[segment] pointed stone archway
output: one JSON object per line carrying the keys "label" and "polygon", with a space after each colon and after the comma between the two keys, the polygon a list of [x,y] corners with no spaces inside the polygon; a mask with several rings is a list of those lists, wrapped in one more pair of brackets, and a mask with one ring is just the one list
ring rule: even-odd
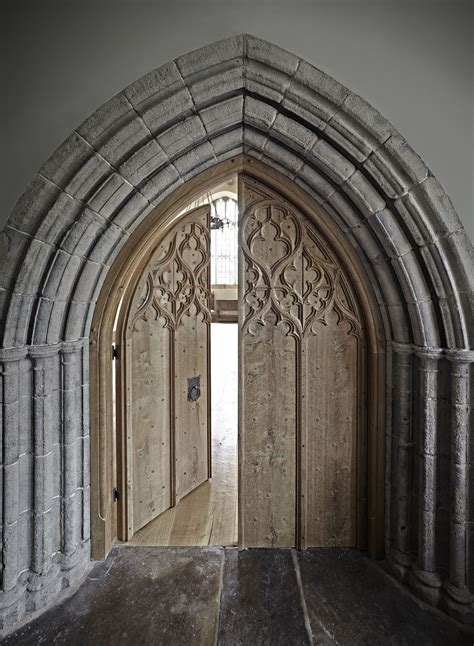
{"label": "pointed stone archway", "polygon": [[472,246],[446,194],[432,174],[392,125],[361,98],[300,58],[256,38],[244,34],[210,45],[150,72],[110,100],[80,126],[47,161],[18,202],[1,236],[0,303],[2,310],[1,386],[3,431],[3,539],[1,615],[6,626],[53,601],[62,589],[83,578],[90,555],[90,438],[98,440],[89,427],[89,339],[97,298],[127,239],[141,226],[146,226],[175,190],[202,174],[243,154],[274,168],[311,196],[350,242],[374,290],[387,339],[385,553],[393,572],[425,599],[465,621],[473,621],[474,560],[473,497],[472,397],[474,352],[472,316],[473,275]]}

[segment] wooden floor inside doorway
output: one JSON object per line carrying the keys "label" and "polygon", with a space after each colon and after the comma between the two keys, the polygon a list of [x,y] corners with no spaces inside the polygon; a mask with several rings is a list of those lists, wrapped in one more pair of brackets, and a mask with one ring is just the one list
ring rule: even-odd
{"label": "wooden floor inside doorway", "polygon": [[212,457],[213,477],[179,502],[177,506],[168,510],[135,534],[128,544],[150,546],[228,546],[237,545],[238,536],[237,523],[237,349],[237,324],[215,323],[211,325],[212,429]]}

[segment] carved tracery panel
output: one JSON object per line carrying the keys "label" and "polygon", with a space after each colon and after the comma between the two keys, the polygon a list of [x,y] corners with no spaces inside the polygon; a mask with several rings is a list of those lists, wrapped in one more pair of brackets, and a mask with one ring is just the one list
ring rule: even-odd
{"label": "carved tracery panel", "polygon": [[357,457],[360,446],[361,399],[364,395],[361,380],[361,356],[364,346],[363,325],[354,291],[336,255],[312,223],[291,204],[249,178],[242,178],[240,191],[241,205],[240,239],[241,259],[240,293],[241,393],[240,423],[241,439],[241,540],[244,546],[277,546],[352,545],[357,543],[357,516],[364,506],[363,475]]}

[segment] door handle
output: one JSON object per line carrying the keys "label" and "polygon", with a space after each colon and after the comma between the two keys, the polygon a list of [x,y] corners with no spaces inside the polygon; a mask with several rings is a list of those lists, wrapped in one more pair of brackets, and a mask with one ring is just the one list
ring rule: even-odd
{"label": "door handle", "polygon": [[196,401],[200,398],[201,394],[200,379],[200,374],[199,376],[189,377],[187,381],[188,386],[187,389],[187,400],[192,402]]}

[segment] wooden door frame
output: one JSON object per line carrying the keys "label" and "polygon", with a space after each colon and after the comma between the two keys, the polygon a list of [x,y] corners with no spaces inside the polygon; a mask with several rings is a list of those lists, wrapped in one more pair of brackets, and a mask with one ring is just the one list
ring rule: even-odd
{"label": "wooden door frame", "polygon": [[[195,199],[220,182],[241,173],[254,178],[276,191],[301,211],[317,228],[343,264],[358,296],[366,328],[367,350],[367,488],[367,550],[370,556],[380,559],[384,553],[384,485],[385,391],[385,340],[382,320],[376,298],[362,264],[344,234],[319,204],[297,184],[274,169],[247,155],[240,155],[214,166],[179,187],[158,206],[149,213],[135,230],[119,253],[108,273],[96,304],[90,333],[91,467],[91,550],[93,559],[102,559],[106,557],[124,521],[123,515],[118,515],[114,504],[113,489],[115,485],[113,475],[114,467],[111,348],[113,327],[119,305],[129,292],[146,263],[151,251],[178,221],[180,212]],[[116,424],[122,428],[124,393],[115,393],[119,396],[116,406],[118,414]],[[123,435],[116,440],[119,452],[124,440]]]}

